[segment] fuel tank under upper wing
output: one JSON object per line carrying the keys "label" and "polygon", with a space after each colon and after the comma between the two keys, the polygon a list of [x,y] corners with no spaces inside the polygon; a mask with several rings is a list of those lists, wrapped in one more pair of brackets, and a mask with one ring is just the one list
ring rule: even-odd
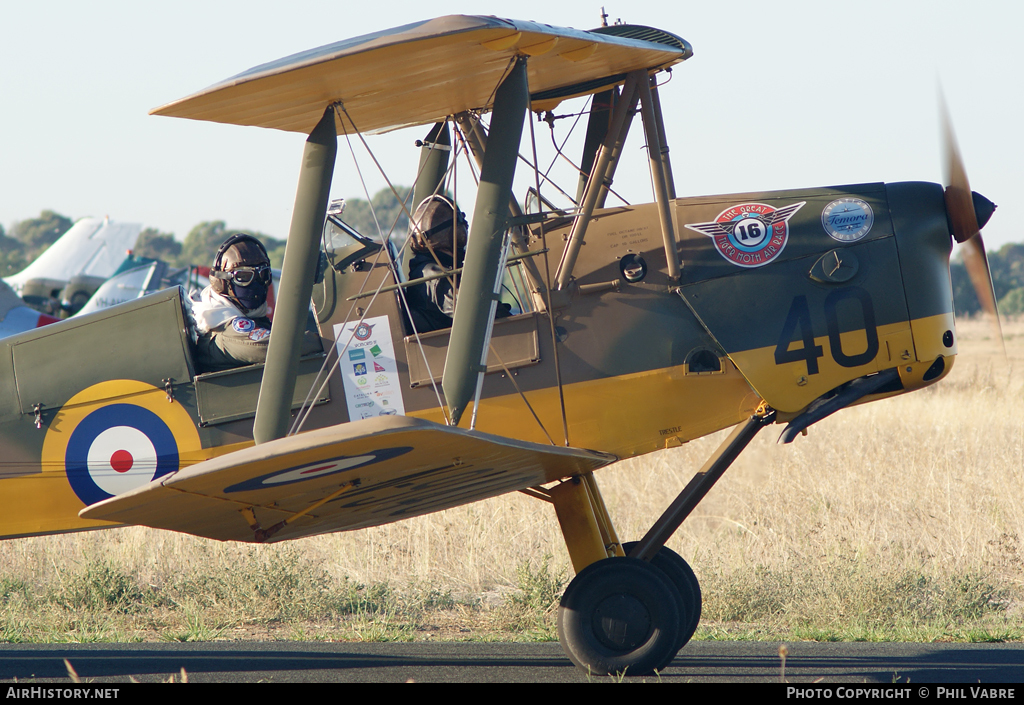
{"label": "fuel tank under upper wing", "polygon": [[218,539],[255,542],[274,541],[383,524],[463,504],[593,470],[617,460],[610,454],[565,447],[539,445],[443,425],[410,417],[388,416],[334,426],[258,445],[198,464],[81,510],[80,517],[150,526]]}

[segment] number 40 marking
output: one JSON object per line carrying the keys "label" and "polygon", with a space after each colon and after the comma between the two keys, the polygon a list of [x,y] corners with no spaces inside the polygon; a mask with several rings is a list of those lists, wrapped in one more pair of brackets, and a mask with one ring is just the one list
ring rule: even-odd
{"label": "number 40 marking", "polygon": [[[859,287],[847,287],[832,291],[825,300],[824,309],[832,358],[842,367],[855,367],[866,364],[875,358],[880,348],[872,300],[867,291]],[[776,364],[805,361],[808,375],[819,374],[818,359],[824,356],[822,345],[815,345],[807,296],[801,295],[793,299],[774,353]],[[868,348],[862,353],[848,355],[843,351],[837,312],[838,304],[847,299],[853,299],[860,304]],[[794,342],[802,342],[802,347],[791,351],[789,345]]]}

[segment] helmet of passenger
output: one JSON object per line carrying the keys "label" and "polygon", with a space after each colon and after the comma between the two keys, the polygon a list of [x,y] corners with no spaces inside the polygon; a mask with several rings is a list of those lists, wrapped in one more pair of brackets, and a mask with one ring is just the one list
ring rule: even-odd
{"label": "helmet of passenger", "polygon": [[468,225],[465,213],[457,209],[449,199],[439,195],[433,195],[424,199],[416,208],[410,224],[411,249],[416,252],[424,252],[432,250],[454,255],[457,249],[465,247],[468,230]]}
{"label": "helmet of passenger", "polygon": [[228,238],[219,248],[212,267],[210,277],[213,290],[229,299],[243,313],[248,314],[262,307],[266,302],[269,286],[272,280],[270,262],[266,249],[258,239],[245,233],[239,233]]}

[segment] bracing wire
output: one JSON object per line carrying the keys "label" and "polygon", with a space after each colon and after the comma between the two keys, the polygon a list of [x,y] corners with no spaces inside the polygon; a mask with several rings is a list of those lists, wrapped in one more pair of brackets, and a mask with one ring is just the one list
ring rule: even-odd
{"label": "bracing wire", "polygon": [[[549,321],[556,379],[558,390],[565,445],[570,446],[569,440],[567,420],[564,397],[564,391],[561,378],[558,345],[554,322],[554,312],[551,305],[551,278],[549,258],[546,254],[544,257],[546,282],[545,293],[546,298],[545,302]],[[530,126],[531,144],[535,164],[537,160],[537,151],[535,130],[531,119]],[[535,186],[539,203],[541,198],[541,184],[539,170],[535,169]],[[542,246],[547,250],[546,235],[543,220],[539,225]]]}
{"label": "bracing wire", "polygon": [[[406,313],[409,318],[421,354],[429,376],[430,376],[433,389],[438,400],[438,403],[446,422],[450,422],[435,381],[427,359],[421,343],[419,332],[417,331],[403,290],[398,289],[399,297],[405,308]],[[345,134],[347,143],[354,162],[357,173],[360,179],[365,193],[370,204],[371,212],[374,217],[375,223],[378,223],[378,231],[380,231],[379,224],[377,220],[375,211],[370,200],[368,190],[360,168],[347,130],[346,129]],[[396,219],[395,223],[393,223],[387,239],[384,239],[383,233],[379,232],[381,238],[385,245],[382,249],[385,250],[385,253],[388,258],[390,267],[393,273],[397,272],[397,266],[386,243],[390,241],[390,238],[397,223],[400,214]],[[331,370],[328,377],[321,386],[317,396],[322,392],[328,381],[329,377],[340,364],[342,354],[348,347],[351,342],[351,335],[343,349],[339,352],[339,356]],[[384,284],[387,278],[383,278],[369,303],[364,310],[363,314],[360,318],[360,323],[365,317],[365,313],[369,310]],[[311,406],[295,427],[300,430],[311,410]],[[407,237],[397,255],[400,257],[411,240]],[[364,139],[363,142],[364,146],[373,158],[373,155]],[[341,330],[343,330],[344,324],[335,340],[335,348],[340,337]],[[418,172],[414,183],[414,187],[420,176]],[[351,313],[351,308],[346,318],[346,324]],[[380,169],[379,163],[374,157],[374,161]],[[351,116],[346,112],[346,115],[351,122]],[[386,174],[381,170],[383,177],[387,179]],[[392,185],[392,192],[398,195]],[[398,199],[401,204],[405,206],[401,199]],[[352,122],[353,128],[355,128],[354,122]],[[343,120],[342,127],[345,127]],[[353,302],[353,307],[356,305]]]}
{"label": "bracing wire", "polygon": [[[350,335],[343,348],[338,351],[338,345],[346,325],[342,323],[334,337],[332,348],[337,351],[337,356],[319,387],[316,386],[330,359],[330,350],[324,361],[311,389],[293,423],[288,435],[292,435],[301,431],[314,406],[314,400],[322,394],[335,370],[339,368],[344,353],[350,344],[354,335]],[[377,231],[382,243],[382,249],[388,260],[391,272],[398,280],[398,271],[396,263],[388,244],[398,221],[397,217],[385,237],[375,210],[352,145],[351,137],[344,120],[339,120],[342,126],[351,155],[366,196]],[[336,103],[333,107],[343,113],[379,172],[383,177],[407,217],[413,223],[413,218],[408,206],[398,193],[355,123],[352,117],[342,103]],[[423,348],[419,332],[416,330],[404,291],[399,287],[398,293],[410,322],[433,388],[446,422],[450,424],[450,420],[435,381]],[[369,303],[363,310],[359,319],[360,323],[364,319],[388,278],[383,277]],[[456,149],[452,164],[449,168],[448,172],[438,185],[438,190],[447,178],[451,178],[458,160],[460,150]],[[513,57],[502,77],[496,84],[492,93],[492,98],[505,76],[512,70],[515,60]],[[399,258],[409,244],[410,240],[407,236],[398,254]],[[470,171],[479,186],[479,179],[473,167],[472,161],[470,158]],[[354,301],[345,319],[347,324],[356,304]],[[465,147],[465,141],[456,125],[456,131],[460,138],[460,143]],[[378,262],[381,254],[379,250],[376,257]],[[312,395],[313,389],[318,389],[316,394]],[[531,407],[531,411],[536,419],[536,414]],[[421,177],[417,172],[416,181]],[[464,153],[468,156],[468,148]],[[453,282],[453,289],[457,286]],[[536,174],[537,169],[533,167]]]}
{"label": "bracing wire", "polygon": [[[560,147],[555,137],[553,122],[549,122],[549,126],[552,145],[556,152],[556,156],[552,160],[544,177],[546,182],[550,183],[564,195],[568,196],[556,183],[547,178],[556,161],[560,158],[567,162],[574,170],[584,177],[589,177],[589,174],[567,156],[563,151],[565,145],[577,125],[578,119],[570,129]],[[609,186],[607,190],[626,205],[631,205],[624,197]],[[574,204],[576,199],[569,197]]]}
{"label": "bracing wire", "polygon": [[[318,390],[315,395],[308,394],[290,430],[288,435],[293,435],[301,431],[312,410],[314,405],[310,400],[320,397],[329,382],[330,377],[340,366],[341,360],[345,351],[351,343],[352,335],[339,352],[337,357],[323,381],[317,388],[317,385],[330,357],[330,352],[325,359],[310,391],[311,393],[314,388]],[[345,127],[344,121],[341,121],[342,126],[350,152],[352,155],[354,164],[368,202],[370,206],[372,216],[380,238],[383,245],[381,249],[387,256],[392,273],[397,273],[396,264],[391,255],[390,249],[387,244],[389,242],[400,215],[396,219],[389,230],[386,239],[383,233],[369,194],[367,186],[354,151],[348,131]],[[437,397],[439,405],[447,423],[448,417],[435,382],[433,380],[433,376],[421,344],[420,345],[420,350],[429,375],[430,375],[435,394]],[[377,296],[387,280],[387,278],[383,277],[367,306],[363,309],[363,313],[360,317],[359,322],[362,322],[366,314],[370,309]],[[419,334],[415,329],[415,323],[413,323],[409,314],[407,301],[405,299],[404,292],[399,288],[400,298],[405,306],[407,315],[408,315],[418,343],[419,343]],[[337,346],[344,328],[343,324],[334,338],[332,349],[337,350]],[[406,213],[408,212],[403,200],[399,196],[397,192],[389,182],[394,194]],[[345,323],[348,323],[356,303],[353,302],[345,319]],[[400,257],[409,243],[408,236],[398,254]],[[342,109],[351,122],[351,118],[342,106]],[[364,140],[363,143],[369,153],[370,151]],[[377,256],[377,262],[382,252],[378,251]],[[374,161],[380,169],[379,163],[374,157]],[[417,173],[416,181],[421,174]],[[352,122],[353,128],[355,128],[354,122]],[[361,287],[359,293],[363,293]],[[370,152],[372,158],[372,152]]]}

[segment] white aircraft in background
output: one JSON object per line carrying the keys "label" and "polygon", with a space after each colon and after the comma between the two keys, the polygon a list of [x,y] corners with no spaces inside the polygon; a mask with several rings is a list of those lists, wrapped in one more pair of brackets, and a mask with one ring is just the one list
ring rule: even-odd
{"label": "white aircraft in background", "polygon": [[123,262],[127,251],[134,248],[142,228],[140,224],[115,222],[106,218],[82,218],[21,272],[3,279],[20,296],[30,281],[40,280],[59,284],[59,290],[75,276],[86,276],[107,279],[115,273]]}
{"label": "white aircraft in background", "polygon": [[60,320],[61,310],[76,312],[92,295],[101,284],[117,272],[125,260],[127,253],[134,248],[142,228],[141,224],[116,222],[106,218],[82,218],[24,269],[0,282],[0,338],[12,335]]}

